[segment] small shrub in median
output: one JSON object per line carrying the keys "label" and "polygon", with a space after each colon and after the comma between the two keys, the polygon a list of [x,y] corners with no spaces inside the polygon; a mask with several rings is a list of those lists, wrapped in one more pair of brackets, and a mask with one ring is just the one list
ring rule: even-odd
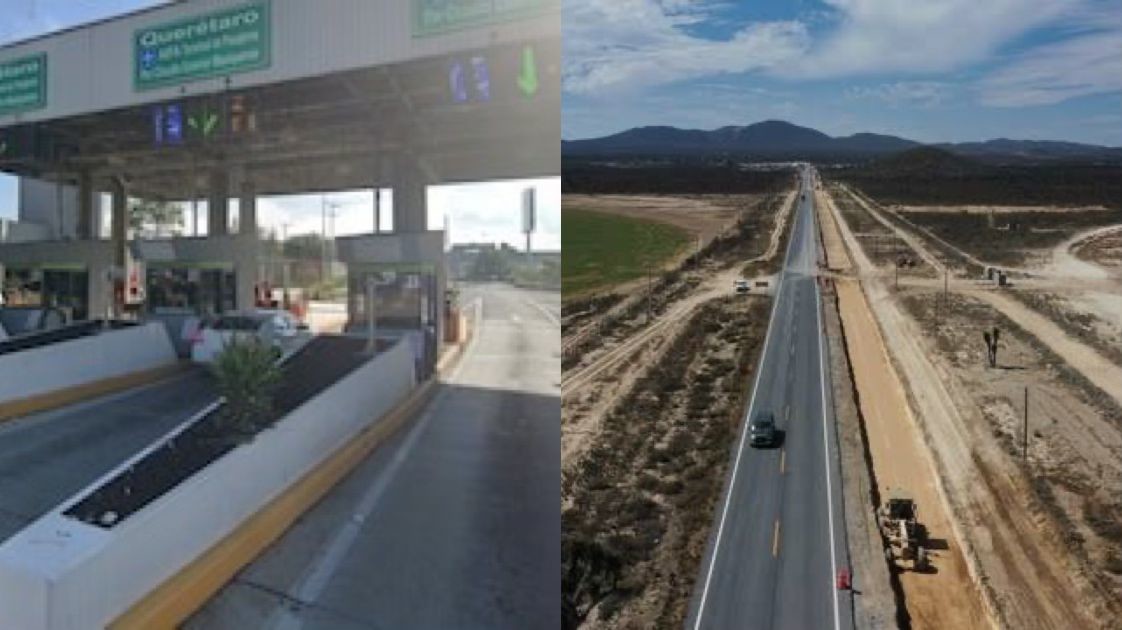
{"label": "small shrub in median", "polygon": [[219,425],[224,438],[244,441],[249,439],[269,422],[273,413],[274,396],[283,375],[277,363],[278,354],[276,349],[256,339],[231,341],[217,357],[211,368],[218,382],[218,391],[225,400]]}

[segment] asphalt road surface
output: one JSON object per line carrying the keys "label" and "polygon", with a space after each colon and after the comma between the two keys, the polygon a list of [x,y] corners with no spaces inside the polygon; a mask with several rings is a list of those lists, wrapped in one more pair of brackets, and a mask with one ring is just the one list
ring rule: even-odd
{"label": "asphalt road surface", "polygon": [[6,540],[29,523],[57,506],[184,421],[216,398],[213,380],[201,370],[193,369],[187,373],[152,384],[54,410],[31,415],[0,425],[0,540]]}
{"label": "asphalt road surface", "polygon": [[766,628],[797,629],[852,628],[852,613],[848,593],[835,590],[836,570],[848,565],[845,538],[832,404],[826,393],[831,391],[819,314],[820,302],[815,274],[818,256],[817,228],[813,211],[813,195],[804,174],[805,199],[800,202],[772,314],[762,361],[752,394],[748,415],[771,411],[781,432],[781,444],[771,449],[750,448],[743,434],[734,453],[734,463],[717,509],[716,520],[696,586],[686,627],[692,629]]}
{"label": "asphalt road surface", "polygon": [[462,286],[462,304],[482,299],[482,325],[463,358],[415,423],[375,452],[187,623],[188,628],[284,628],[288,629],[427,628],[550,629],[560,627],[560,529],[558,496],[560,481],[560,360],[559,295],[494,285]]}

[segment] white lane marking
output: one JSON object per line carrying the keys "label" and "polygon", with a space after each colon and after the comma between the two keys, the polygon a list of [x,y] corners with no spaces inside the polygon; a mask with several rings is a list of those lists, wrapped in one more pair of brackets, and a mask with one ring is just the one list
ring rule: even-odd
{"label": "white lane marking", "polygon": [[[448,390],[442,388],[428,405],[420,420],[414,425],[386,468],[363,496],[350,518],[335,533],[322,554],[307,569],[291,594],[295,600],[313,605],[321,595],[340,564],[353,545],[365,522],[413,449],[420,436],[430,422],[434,412],[447,396]],[[448,377],[447,382],[456,382],[475,351],[482,327],[483,297],[478,297],[472,301],[476,327],[461,358]],[[303,619],[290,609],[282,607],[271,615],[266,627],[282,630],[298,630],[303,627]]]}
{"label": "white lane marking", "polygon": [[[779,285],[769,320],[764,346],[756,372],[748,410],[745,420],[741,427],[741,436],[727,494],[724,503],[712,554],[710,560],[694,626],[694,630],[699,630],[703,617],[705,604],[719,550],[724,527],[734,490],[740,461],[744,451],[745,440],[747,436],[747,425],[755,405],[756,395],[763,366],[766,360],[775,316],[781,301],[783,290],[787,283],[784,280],[784,271],[782,268],[779,272]],[[784,269],[788,266],[796,226],[792,226],[791,238],[788,243],[784,258]]]}
{"label": "white lane marking", "polygon": [[837,572],[836,550],[834,541],[835,535],[835,530],[832,506],[832,489],[826,407],[826,392],[825,388],[826,368],[824,361],[823,346],[825,341],[822,328],[820,291],[816,280],[815,283],[815,290],[818,329],[817,333],[819,346],[821,394],[822,406],[822,421],[824,444],[824,456],[826,468],[827,498],[831,567],[831,574],[829,578],[830,587],[833,594],[834,608],[834,630],[840,630],[840,619],[838,595],[834,582]]}
{"label": "white lane marking", "polygon": [[[404,443],[398,448],[386,469],[366,491],[346,522],[335,532],[323,552],[309,566],[291,594],[293,598],[308,605],[314,604],[323,593],[342,562],[346,558],[366,523],[391,482],[395,479],[401,467],[413,450],[418,439],[430,422],[435,410],[442,404],[448,390],[444,389],[437,394],[420,420],[410,431]],[[279,630],[298,630],[303,627],[303,618],[287,606],[276,610],[267,626]]]}
{"label": "white lane marking", "polygon": [[531,298],[525,296],[524,300],[539,311],[548,319],[550,323],[560,328],[561,324],[559,317],[555,315],[548,308]]}

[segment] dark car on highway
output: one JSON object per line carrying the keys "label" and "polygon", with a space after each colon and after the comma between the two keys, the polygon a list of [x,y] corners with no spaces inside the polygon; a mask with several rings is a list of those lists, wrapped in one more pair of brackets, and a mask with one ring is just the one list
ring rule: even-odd
{"label": "dark car on highway", "polygon": [[777,439],[777,432],[774,417],[770,412],[761,412],[750,423],[749,430],[750,444],[753,446],[774,446]]}

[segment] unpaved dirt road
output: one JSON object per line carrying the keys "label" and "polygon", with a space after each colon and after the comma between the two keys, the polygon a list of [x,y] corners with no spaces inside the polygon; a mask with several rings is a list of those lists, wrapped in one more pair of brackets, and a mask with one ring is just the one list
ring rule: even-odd
{"label": "unpaved dirt road", "polygon": [[[859,405],[866,427],[874,471],[881,496],[886,497],[894,490],[906,493],[917,502],[921,521],[928,529],[934,571],[927,573],[904,572],[900,577],[905,593],[907,609],[914,628],[975,628],[989,625],[989,620],[970,575],[965,556],[955,534],[951,517],[940,494],[935,468],[912,417],[904,388],[887,355],[879,330],[859,285],[855,280],[842,278],[837,283],[840,311],[859,399]],[[843,241],[836,231],[849,232],[841,217],[828,202],[819,206],[823,213],[824,239],[829,249],[834,243],[830,267],[846,268],[850,264],[837,259],[844,253],[836,246]],[[871,263],[860,250],[851,233],[847,240],[861,267],[871,270]]]}
{"label": "unpaved dirt road", "polygon": [[[987,596],[980,603],[1002,625],[1012,628],[1101,628],[1110,621],[1097,619],[1084,597],[1086,582],[1071,572],[1070,559],[1056,531],[1042,523],[1041,515],[1031,509],[1032,488],[996,443],[989,428],[953,370],[938,358],[939,353],[916,321],[904,313],[883,282],[873,274],[868,261],[839,215],[839,226],[860,271],[863,288],[893,362],[904,383],[925,450],[935,462],[935,486],[948,507],[947,516],[975,582]],[[862,399],[881,396],[879,390],[863,391]],[[909,610],[913,609],[911,591],[906,592]]]}

